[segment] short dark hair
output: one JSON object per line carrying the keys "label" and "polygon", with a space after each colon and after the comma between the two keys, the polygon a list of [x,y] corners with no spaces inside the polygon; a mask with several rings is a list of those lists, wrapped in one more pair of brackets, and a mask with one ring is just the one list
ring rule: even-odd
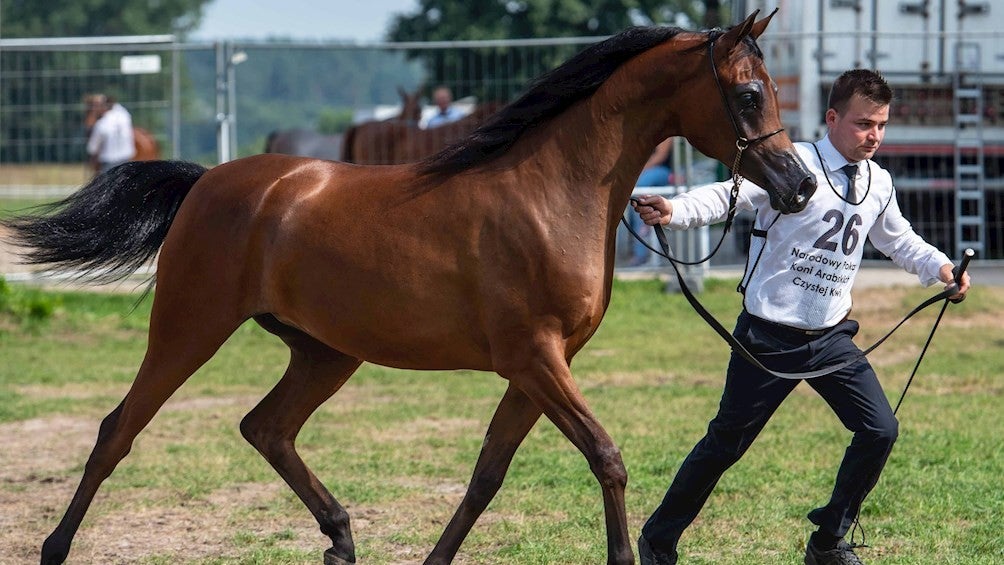
{"label": "short dark hair", "polygon": [[845,72],[838,77],[831,86],[828,102],[828,108],[834,109],[838,112],[843,112],[853,95],[858,94],[875,103],[888,106],[892,100],[892,91],[884,78],[877,72],[867,69],[853,69]]}

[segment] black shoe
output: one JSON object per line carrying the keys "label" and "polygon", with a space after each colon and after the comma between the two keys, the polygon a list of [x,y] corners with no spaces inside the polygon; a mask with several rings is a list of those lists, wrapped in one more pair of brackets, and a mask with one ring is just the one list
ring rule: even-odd
{"label": "black shoe", "polygon": [[821,550],[815,547],[811,541],[807,544],[805,557],[804,561],[805,565],[865,565],[853,551],[852,547],[845,541],[840,540],[835,548],[828,550]]}
{"label": "black shoe", "polygon": [[638,537],[638,544],[639,556],[641,565],[676,565],[678,558],[677,552],[672,549],[670,553],[666,553],[661,550],[653,548],[644,536]]}

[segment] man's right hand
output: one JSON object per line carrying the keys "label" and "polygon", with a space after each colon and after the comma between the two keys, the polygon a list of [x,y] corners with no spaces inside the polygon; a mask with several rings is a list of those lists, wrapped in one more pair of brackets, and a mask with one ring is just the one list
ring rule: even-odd
{"label": "man's right hand", "polygon": [[650,225],[664,225],[668,224],[672,216],[672,204],[669,200],[657,195],[643,195],[636,197],[632,197],[631,204],[645,224]]}

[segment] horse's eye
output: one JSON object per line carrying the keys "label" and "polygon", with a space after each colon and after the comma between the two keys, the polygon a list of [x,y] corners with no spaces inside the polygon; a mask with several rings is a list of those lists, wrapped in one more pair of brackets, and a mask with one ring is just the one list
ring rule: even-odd
{"label": "horse's eye", "polygon": [[757,107],[758,102],[758,98],[757,93],[750,91],[740,93],[739,98],[739,105],[742,110],[753,109]]}

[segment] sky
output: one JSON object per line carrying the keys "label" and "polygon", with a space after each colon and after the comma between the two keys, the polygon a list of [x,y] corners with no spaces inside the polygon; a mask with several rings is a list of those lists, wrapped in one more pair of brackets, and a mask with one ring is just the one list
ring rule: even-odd
{"label": "sky", "polygon": [[418,0],[253,0],[214,0],[205,6],[201,25],[192,35],[193,39],[207,40],[226,39],[250,39],[285,38],[312,40],[350,40],[360,42],[382,41],[392,16],[396,13],[414,13],[418,6]]}

